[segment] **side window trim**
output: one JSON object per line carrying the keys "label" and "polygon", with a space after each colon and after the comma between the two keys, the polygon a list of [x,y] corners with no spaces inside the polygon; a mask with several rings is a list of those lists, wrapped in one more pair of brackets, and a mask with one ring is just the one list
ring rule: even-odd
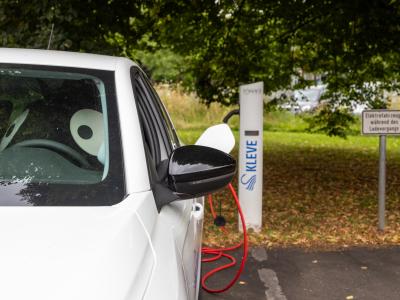
{"label": "side window trim", "polygon": [[[139,117],[148,171],[148,175],[158,211],[160,211],[163,203],[167,203],[176,199],[176,195],[166,187],[166,183],[168,164],[168,157],[162,161],[161,151],[172,151],[172,141],[168,139],[169,131],[165,128],[167,120],[166,121],[161,112],[154,106],[159,105],[155,103],[154,95],[147,94],[152,92],[152,90],[147,90],[145,79],[138,68],[131,67],[131,78],[134,95],[135,100]],[[158,152],[158,158],[154,158],[151,152]],[[166,144],[165,140],[171,142]],[[167,157],[171,154],[167,152]],[[169,149],[166,148],[169,144]],[[152,146],[153,150],[150,149]],[[146,96],[146,91],[148,91]]]}
{"label": "side window trim", "polygon": [[157,101],[154,96],[150,91],[152,91],[152,87],[151,86],[147,81],[142,74],[139,74],[140,82],[139,82],[142,86],[142,87],[145,91],[145,92],[148,97],[146,103],[156,120],[156,124],[161,134],[164,144],[167,149],[168,155],[172,152],[173,148],[173,146],[169,138],[167,126],[161,112],[160,111],[155,102],[157,102]]}
{"label": "side window trim", "polygon": [[157,135],[154,129],[149,122],[148,118],[150,118],[147,114],[141,103],[138,103],[139,115],[139,119],[140,117],[141,125],[145,128],[142,128],[143,132],[144,143],[146,143],[149,149],[150,154],[152,159],[155,164],[162,159],[159,158],[161,158],[160,151],[158,143],[155,139]]}
{"label": "side window trim", "polygon": [[175,129],[171,120],[170,116],[165,107],[165,106],[154,89],[150,84],[150,88],[154,96],[156,104],[157,105],[159,110],[163,116],[163,118],[167,124],[164,125],[166,125],[166,129],[170,138],[170,140],[172,144],[172,148],[174,149],[180,146],[180,143]]}
{"label": "side window trim", "polygon": [[139,69],[132,67],[131,70],[131,76],[132,86],[134,90],[135,99],[138,109],[138,113],[140,114],[142,130],[144,131],[143,137],[147,140],[148,146],[148,150],[150,150],[154,165],[157,168],[161,162],[169,157],[171,150],[170,145],[165,142],[167,138],[166,133],[163,127],[161,118],[158,113],[154,108],[153,100],[147,89],[143,78]]}

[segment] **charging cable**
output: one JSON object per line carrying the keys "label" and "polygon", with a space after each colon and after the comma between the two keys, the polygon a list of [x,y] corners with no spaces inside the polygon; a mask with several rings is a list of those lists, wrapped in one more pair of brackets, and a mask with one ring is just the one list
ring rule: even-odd
{"label": "charging cable", "polygon": [[[226,264],[216,268],[210,271],[203,276],[201,280],[202,288],[206,291],[210,293],[220,293],[224,292],[233,286],[239,278],[243,271],[248,254],[248,240],[244,216],[241,208],[237,194],[231,183],[227,186],[231,192],[236,204],[239,214],[242,226],[243,234],[243,241],[240,243],[231,247],[223,248],[216,248],[202,247],[202,254],[207,257],[202,258],[202,263],[212,262],[221,259],[222,257],[227,258],[230,262]],[[233,279],[224,287],[220,289],[211,289],[206,285],[206,281],[212,276],[217,273],[221,271],[232,267],[236,265],[236,259],[231,255],[227,253],[234,250],[238,249],[243,246],[243,255],[241,261],[240,266]],[[209,203],[211,212],[215,221],[218,218],[215,212],[211,195],[209,195],[208,198]],[[221,225],[221,229],[225,234],[229,234],[228,233],[225,227]]]}

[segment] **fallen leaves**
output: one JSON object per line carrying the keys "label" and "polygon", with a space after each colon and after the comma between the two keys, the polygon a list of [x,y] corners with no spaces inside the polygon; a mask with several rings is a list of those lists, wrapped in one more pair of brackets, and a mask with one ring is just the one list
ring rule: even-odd
{"label": "fallen leaves", "polygon": [[[318,139],[324,140],[323,147],[312,146],[313,143],[323,143],[314,139],[316,135],[292,134],[292,139],[284,140],[282,134],[266,133],[265,144],[264,167],[263,227],[261,233],[250,233],[250,245],[263,245],[269,247],[285,247],[294,246],[332,249],[353,246],[372,246],[400,244],[400,157],[397,143],[395,151],[388,153],[387,172],[387,225],[384,232],[378,232],[377,225],[377,144],[366,145],[360,140],[353,142],[349,136],[350,146],[341,141],[337,141],[325,136],[319,136]],[[212,224],[209,212],[206,212],[205,233],[204,243],[211,245],[227,245],[240,241],[241,236],[237,231],[237,213],[231,197],[227,191],[218,192],[223,204],[223,213],[228,222],[228,237]],[[309,139],[306,144],[299,137]],[[309,151],[311,146],[314,151]]]}

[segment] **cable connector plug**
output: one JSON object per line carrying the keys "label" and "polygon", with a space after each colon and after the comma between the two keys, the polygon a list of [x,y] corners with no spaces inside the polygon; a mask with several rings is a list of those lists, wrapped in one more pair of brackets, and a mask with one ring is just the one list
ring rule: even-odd
{"label": "cable connector plug", "polygon": [[214,220],[214,225],[218,226],[219,227],[225,226],[226,224],[226,220],[222,215],[218,215]]}

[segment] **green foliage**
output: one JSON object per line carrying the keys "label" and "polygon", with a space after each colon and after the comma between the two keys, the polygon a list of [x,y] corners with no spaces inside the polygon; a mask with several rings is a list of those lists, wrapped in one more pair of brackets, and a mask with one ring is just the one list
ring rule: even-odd
{"label": "green foliage", "polygon": [[[171,46],[173,50],[185,56],[190,56],[196,80],[195,87],[198,94],[206,103],[217,102],[225,104],[234,104],[238,100],[238,84],[256,81],[264,81],[266,93],[288,85],[290,81],[288,74],[292,73],[290,58],[290,44],[274,42],[274,36],[282,29],[279,22],[269,21],[270,17],[269,5],[263,1],[241,2],[229,1],[177,1],[171,11],[171,4],[167,2],[160,5],[160,12],[166,12],[157,24],[160,33],[159,38],[162,42]],[[164,31],[160,28],[169,28]]]}
{"label": "green foliage", "polygon": [[321,111],[321,116],[315,121],[321,128],[330,127],[329,133],[342,135],[347,118],[337,111],[354,103],[366,103],[370,108],[384,107],[391,92],[400,93],[400,54],[398,47],[400,40],[400,1],[386,0],[359,1],[355,0],[316,0],[304,1],[292,0],[270,1],[257,0],[221,1],[127,1],[119,0],[81,1],[75,0],[60,2],[44,0],[23,1],[13,0],[1,0],[0,8],[1,45],[10,47],[46,48],[53,23],[54,25],[53,49],[69,50],[113,54],[121,54],[139,59],[148,67],[156,80],[182,80],[186,86],[193,86],[201,100],[207,103],[218,102],[226,105],[237,104],[239,84],[263,81],[266,94],[291,87],[293,77],[297,79],[299,87],[307,85],[303,73],[323,74],[328,85],[327,101],[333,109],[332,113]]}
{"label": "green foliage", "polygon": [[185,58],[175,53],[168,49],[161,49],[152,51],[144,50],[134,50],[130,55],[133,59],[141,64],[143,68],[156,83],[179,83],[186,87],[190,87],[193,86],[193,77],[188,68],[189,63]]}
{"label": "green foliage", "polygon": [[[321,116],[314,121],[322,130],[333,135],[337,134],[342,135],[351,124],[351,119],[340,111],[354,103],[365,103],[372,108],[384,107],[390,91],[399,92],[400,72],[400,55],[398,49],[400,38],[400,30],[398,23],[400,16],[400,1],[371,0],[366,2],[360,1],[306,1],[286,0],[277,2],[251,1],[226,2],[201,2],[183,1],[175,3],[174,10],[160,9],[167,14],[157,25],[170,30],[160,31],[159,39],[170,45],[176,52],[193,57],[193,68],[196,72],[196,89],[201,98],[208,103],[216,101],[225,104],[237,103],[237,85],[254,81],[264,81],[266,94],[290,86],[292,76],[297,77],[300,88],[308,84],[303,77],[303,72],[323,74],[328,85],[327,97],[333,112],[321,111]],[[162,8],[170,7],[169,3],[164,6],[160,4]]]}
{"label": "green foliage", "polygon": [[51,43],[51,49],[85,51],[97,53],[120,54],[124,49],[123,45],[115,42],[109,43],[117,36],[123,36],[125,43],[133,46],[152,25],[153,19],[148,16],[148,12],[143,5],[143,1],[110,1],[106,0],[94,1],[81,1],[77,0],[63,1],[33,0],[31,1],[4,0],[0,2],[0,27],[2,31],[0,43],[4,47],[19,47],[47,49],[52,26],[54,24],[53,37]]}
{"label": "green foliage", "polygon": [[[330,109],[321,110],[319,115],[311,123],[313,130],[322,131],[332,135],[344,136],[346,132],[353,122],[353,118],[345,112],[345,108],[350,108],[351,104],[364,103],[370,108],[386,108],[390,96],[400,92],[400,55],[396,41],[400,41],[400,29],[397,24],[400,17],[400,6],[398,1],[380,1],[317,1],[311,4],[307,1],[300,10],[309,14],[303,20],[298,22],[287,39],[296,45],[294,51],[296,67],[307,72],[318,73],[324,73],[328,87],[328,91],[324,96]],[[293,24],[294,15],[288,15],[285,19],[286,24]]]}
{"label": "green foliage", "polygon": [[271,132],[304,132],[308,129],[308,124],[304,119],[303,115],[296,114],[283,110],[279,110],[275,111],[271,111],[264,114],[264,130]]}
{"label": "green foliage", "polygon": [[324,108],[316,115],[306,119],[309,124],[308,130],[311,132],[320,132],[328,134],[329,136],[333,136],[346,137],[346,136],[350,130],[350,126],[356,122],[355,118],[345,109],[338,109],[334,110],[327,108]]}

